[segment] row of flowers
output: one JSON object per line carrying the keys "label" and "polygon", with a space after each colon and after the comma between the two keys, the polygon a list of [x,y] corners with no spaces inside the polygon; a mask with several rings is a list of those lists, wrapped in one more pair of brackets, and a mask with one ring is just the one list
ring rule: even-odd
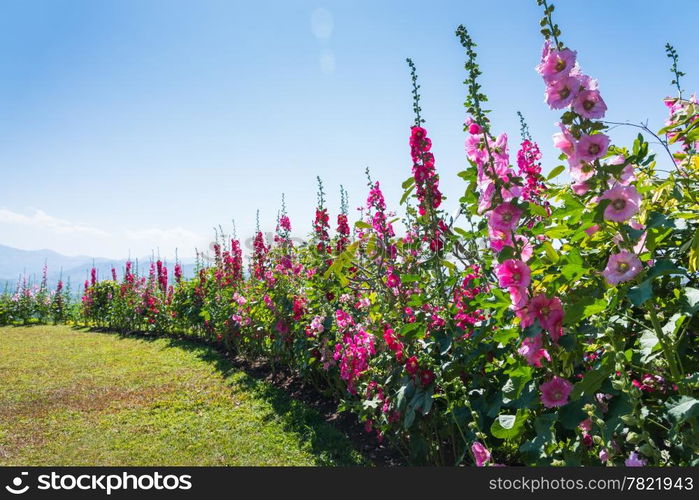
{"label": "row of flowers", "polygon": [[[359,417],[368,432],[403,452],[410,463],[498,465],[697,465],[699,422],[697,335],[699,222],[698,181],[699,103],[682,95],[676,52],[668,46],[679,96],[664,100],[670,112],[666,125],[656,134],[644,126],[630,149],[613,145],[605,118],[607,107],[597,81],[583,71],[577,53],[563,44],[561,30],[553,21],[553,6],[541,0],[544,46],[538,66],[549,108],[562,111],[553,140],[562,162],[543,177],[542,155],[524,120],[513,167],[508,134],[496,133],[485,108],[475,44],[463,26],[455,32],[466,53],[465,169],[458,176],[467,183],[457,217],[445,214],[436,160],[422,114],[416,68],[410,59],[414,116],[408,142],[412,164],[411,176],[403,183],[402,216],[388,209],[380,184],[367,173],[369,195],[352,230],[344,191],[334,233],[320,180],[311,241],[300,246],[291,240],[291,222],[282,203],[274,238],[268,241],[258,229],[246,272],[239,240],[217,237],[210,265],[200,266],[194,279],[184,280],[178,263],[171,274],[162,262],[153,262],[148,276],[137,276],[128,263],[120,279],[87,282],[82,300],[83,322],[119,329],[184,334],[217,342],[230,351],[291,369]],[[573,182],[555,185],[550,181],[566,170]],[[662,147],[659,159],[649,148],[648,137]]]}

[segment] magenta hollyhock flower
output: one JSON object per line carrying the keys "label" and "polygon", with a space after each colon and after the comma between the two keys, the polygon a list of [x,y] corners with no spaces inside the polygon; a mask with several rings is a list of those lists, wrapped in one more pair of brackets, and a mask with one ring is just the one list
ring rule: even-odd
{"label": "magenta hollyhock flower", "polygon": [[623,250],[618,253],[611,255],[605,269],[602,274],[609,285],[614,285],[631,280],[642,270],[642,263],[636,255],[626,250]]}
{"label": "magenta hollyhock flower", "polygon": [[501,204],[490,213],[489,222],[490,226],[494,229],[505,232],[511,232],[516,228],[522,213],[522,211],[515,205],[509,202],[506,202]]}
{"label": "magenta hollyhock flower", "polygon": [[551,50],[550,48],[544,47],[540,64],[536,68],[537,71],[547,83],[554,81],[563,77],[569,75],[575,64],[576,58],[576,52],[569,49],[557,50]]}
{"label": "magenta hollyhock flower", "polygon": [[609,136],[600,133],[599,134],[587,135],[583,135],[578,142],[576,146],[576,152],[579,159],[587,162],[591,162],[605,155],[608,149],[610,142]]}
{"label": "magenta hollyhock flower", "polygon": [[618,222],[623,222],[628,220],[632,217],[637,214],[640,208],[641,199],[640,195],[634,186],[616,185],[604,193],[600,199],[611,200],[605,209],[603,217],[607,220]]}
{"label": "magenta hollyhock flower", "polygon": [[552,340],[555,342],[563,335],[562,322],[564,317],[564,313],[560,299],[556,297],[549,298],[543,293],[532,298],[528,307],[534,315],[539,321],[543,329],[547,331],[551,336]]}
{"label": "magenta hollyhock flower", "polygon": [[500,231],[489,226],[489,241],[491,249],[498,253],[502,251],[505,246],[513,246],[511,232]]}
{"label": "magenta hollyhock flower", "polygon": [[497,268],[496,274],[499,280],[500,287],[527,287],[531,281],[531,272],[528,266],[523,261],[516,259],[507,259],[500,264]]}
{"label": "magenta hollyhock flower", "polygon": [[565,406],[568,402],[568,398],[573,388],[573,384],[567,380],[558,376],[554,376],[550,381],[540,385],[541,396],[541,400],[544,406],[549,408]]}
{"label": "magenta hollyhock flower", "polygon": [[491,454],[485,446],[478,442],[473,442],[471,449],[475,462],[478,467],[482,467],[486,465],[491,459]]}
{"label": "magenta hollyhock flower", "polygon": [[572,108],[575,112],[587,119],[599,119],[603,117],[607,109],[607,107],[598,90],[584,90],[577,95],[573,101]]}
{"label": "magenta hollyhock flower", "polygon": [[525,358],[528,364],[537,368],[542,366],[541,360],[545,359],[550,362],[551,358],[547,350],[542,348],[543,341],[541,334],[534,337],[528,337],[523,340],[520,347],[517,352]]}
{"label": "magenta hollyhock flower", "polygon": [[631,452],[628,458],[624,461],[625,466],[630,467],[642,467],[646,465],[646,460],[639,457],[638,453],[634,452]]}
{"label": "magenta hollyhock flower", "polygon": [[419,364],[417,359],[416,356],[411,356],[411,357],[407,359],[405,366],[406,371],[411,375],[415,375],[419,370]]}
{"label": "magenta hollyhock flower", "polygon": [[569,106],[578,93],[580,86],[580,79],[570,76],[565,76],[558,80],[549,83],[546,88],[545,95],[545,102],[553,109],[562,109]]}

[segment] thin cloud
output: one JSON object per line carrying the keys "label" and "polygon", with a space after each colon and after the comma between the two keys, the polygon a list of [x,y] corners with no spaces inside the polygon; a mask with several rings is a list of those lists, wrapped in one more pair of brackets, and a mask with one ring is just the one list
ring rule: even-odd
{"label": "thin cloud", "polygon": [[97,228],[85,225],[73,223],[67,220],[52,216],[39,209],[35,209],[33,215],[27,215],[19,213],[6,209],[0,209],[0,222],[5,223],[23,225],[43,229],[47,229],[56,233],[67,234],[73,233],[84,234],[88,234],[98,236],[109,236],[111,235],[107,232]]}

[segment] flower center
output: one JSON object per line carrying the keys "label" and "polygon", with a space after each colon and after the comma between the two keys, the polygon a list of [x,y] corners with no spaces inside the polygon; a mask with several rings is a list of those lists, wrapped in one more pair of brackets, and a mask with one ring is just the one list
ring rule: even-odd
{"label": "flower center", "polygon": [[540,311],[543,316],[547,316],[550,312],[550,310],[549,306],[543,306]]}
{"label": "flower center", "polygon": [[556,71],[559,72],[563,71],[566,67],[566,61],[559,57],[557,60],[555,67]]}
{"label": "flower center", "polygon": [[600,146],[597,144],[591,144],[588,149],[588,152],[591,154],[598,154],[600,150]]}
{"label": "flower center", "polygon": [[629,264],[626,262],[619,262],[617,265],[617,271],[620,272],[626,272],[629,268]]}
{"label": "flower center", "polygon": [[559,95],[562,99],[566,99],[570,94],[570,89],[566,87],[564,87],[564,88],[560,90]]}
{"label": "flower center", "polygon": [[563,398],[563,396],[562,392],[558,391],[557,391],[553,393],[553,396],[555,400],[559,400]]}
{"label": "flower center", "polygon": [[512,218],[512,214],[508,213],[504,213],[502,217],[503,221],[508,222],[510,222]]}
{"label": "flower center", "polygon": [[626,202],[625,200],[621,199],[617,199],[612,202],[612,204],[613,208],[617,210],[622,210],[625,208]]}
{"label": "flower center", "polygon": [[513,275],[513,279],[516,281],[520,281],[521,277],[521,274],[517,272],[516,271]]}
{"label": "flower center", "polygon": [[583,108],[587,111],[589,111],[595,107],[595,102],[591,100],[585,100],[583,103]]}

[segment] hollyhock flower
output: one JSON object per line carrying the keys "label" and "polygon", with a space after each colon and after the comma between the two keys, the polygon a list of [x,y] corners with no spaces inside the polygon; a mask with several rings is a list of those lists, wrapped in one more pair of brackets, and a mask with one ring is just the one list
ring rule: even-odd
{"label": "hollyhock flower", "polygon": [[609,136],[600,133],[599,134],[587,135],[582,136],[576,145],[576,153],[579,159],[587,162],[591,162],[605,155],[608,149],[610,142]]}
{"label": "hollyhock flower", "polygon": [[478,467],[482,467],[486,465],[491,459],[491,454],[485,446],[478,442],[474,442],[471,448],[471,451],[474,457],[475,462]]}
{"label": "hollyhock flower", "polygon": [[579,182],[581,183],[576,183],[571,185],[571,189],[576,195],[581,196],[588,192],[590,189],[589,183],[585,182]]}
{"label": "hollyhock flower", "polygon": [[570,164],[570,173],[573,180],[579,183],[587,180],[591,178],[595,173],[595,169],[593,164],[586,162],[579,162],[581,161]]}
{"label": "hollyhock flower", "polygon": [[616,185],[604,193],[600,198],[610,200],[610,202],[605,209],[604,214],[604,218],[611,221],[620,222],[626,221],[638,213],[640,207],[641,199],[640,195],[634,186]]}
{"label": "hollyhock flower", "polygon": [[592,428],[592,422],[590,418],[587,418],[580,423],[578,427],[584,432],[587,433],[591,432]]}
{"label": "hollyhock flower", "polygon": [[375,353],[374,342],[374,336],[369,334],[363,330],[359,329],[355,334],[345,334],[342,339],[335,347],[333,358],[339,362],[340,370],[340,377],[347,382],[348,391],[352,394],[356,394],[356,380],[369,368],[369,358]]}
{"label": "hollyhock flower", "polygon": [[609,458],[608,452],[606,449],[602,449],[601,451],[600,449],[599,455],[598,455],[601,462],[607,462]]}
{"label": "hollyhock flower", "polygon": [[565,406],[568,402],[568,398],[573,388],[573,384],[567,380],[558,376],[554,376],[550,381],[540,385],[541,396],[541,400],[544,406],[548,408]]}
{"label": "hollyhock flower", "polygon": [[622,250],[621,252],[611,255],[605,269],[602,274],[609,285],[614,285],[631,280],[642,270],[642,264],[638,257],[634,254],[626,250]]}
{"label": "hollyhock flower", "polygon": [[642,467],[646,465],[646,460],[639,457],[638,452],[631,452],[628,458],[624,461],[625,466],[630,467]]}
{"label": "hollyhock flower", "polygon": [[543,329],[549,332],[554,343],[563,335],[562,326],[562,322],[564,317],[564,313],[561,302],[557,297],[549,298],[545,295],[541,294],[533,298],[528,305],[528,307],[539,321]]}
{"label": "hollyhock flower", "polygon": [[538,368],[542,366],[541,360],[545,359],[550,362],[551,358],[547,350],[542,348],[543,341],[541,334],[534,337],[528,337],[523,340],[521,345],[517,352],[525,358],[528,364]]}
{"label": "hollyhock flower", "polygon": [[501,204],[490,213],[489,220],[489,225],[493,228],[500,231],[510,232],[516,228],[522,213],[521,209],[509,202],[506,202]]}
{"label": "hollyhock flower", "polygon": [[507,288],[510,295],[511,300],[513,309],[519,309],[523,307],[527,304],[529,298],[528,289],[527,287],[521,287],[513,286]]}
{"label": "hollyhock flower", "polygon": [[549,83],[546,88],[545,95],[545,102],[553,109],[562,109],[570,105],[573,100],[576,96],[581,86],[579,79],[571,76],[567,76]]}
{"label": "hollyhock flower", "polygon": [[556,50],[551,50],[550,47],[544,47],[540,64],[536,66],[536,71],[541,75],[544,81],[548,83],[569,75],[575,65],[576,57],[576,52],[570,49]]}
{"label": "hollyhock flower", "polygon": [[634,169],[632,164],[629,164],[624,167],[619,175],[619,183],[623,185],[629,185],[631,182],[636,180],[636,175],[635,177]]}
{"label": "hollyhock flower", "polygon": [[575,145],[575,139],[570,132],[563,123],[560,122],[556,124],[561,128],[561,132],[553,135],[554,148],[555,147],[560,150],[569,157],[574,157]]}
{"label": "hollyhock flower", "polygon": [[428,369],[424,369],[420,371],[419,379],[420,378],[421,383],[424,387],[428,387],[434,381],[435,377],[434,372]]}
{"label": "hollyhock flower", "polygon": [[394,288],[400,286],[401,282],[400,277],[396,274],[394,273],[392,268],[389,269],[389,274],[387,278],[387,286],[390,288]]}
{"label": "hollyhock flower", "polygon": [[532,257],[533,253],[533,247],[529,241],[525,236],[521,235],[516,235],[515,240],[521,245],[521,249],[520,254],[522,260],[526,262]]}
{"label": "hollyhock flower", "polygon": [[502,251],[505,246],[513,247],[511,232],[501,231],[493,228],[489,226],[488,230],[489,234],[489,241],[491,249],[498,253]]}
{"label": "hollyhock flower", "polygon": [[342,332],[347,329],[354,324],[352,317],[346,312],[340,309],[336,311],[336,321],[338,329]]}
{"label": "hollyhock flower", "polygon": [[590,228],[585,229],[585,233],[589,236],[591,236],[597,232],[599,231],[600,227],[598,224],[595,224],[589,227]]}
{"label": "hollyhock flower", "polygon": [[496,273],[501,287],[527,287],[531,281],[531,273],[529,268],[523,261],[516,259],[507,259],[498,266]]}
{"label": "hollyhock flower", "polygon": [[411,357],[407,359],[405,366],[406,371],[411,375],[415,375],[418,372],[419,368],[419,364],[417,360],[416,356],[411,356]]}
{"label": "hollyhock flower", "polygon": [[584,90],[577,95],[573,101],[572,108],[575,112],[587,119],[602,119],[607,109],[607,107],[598,90]]}

